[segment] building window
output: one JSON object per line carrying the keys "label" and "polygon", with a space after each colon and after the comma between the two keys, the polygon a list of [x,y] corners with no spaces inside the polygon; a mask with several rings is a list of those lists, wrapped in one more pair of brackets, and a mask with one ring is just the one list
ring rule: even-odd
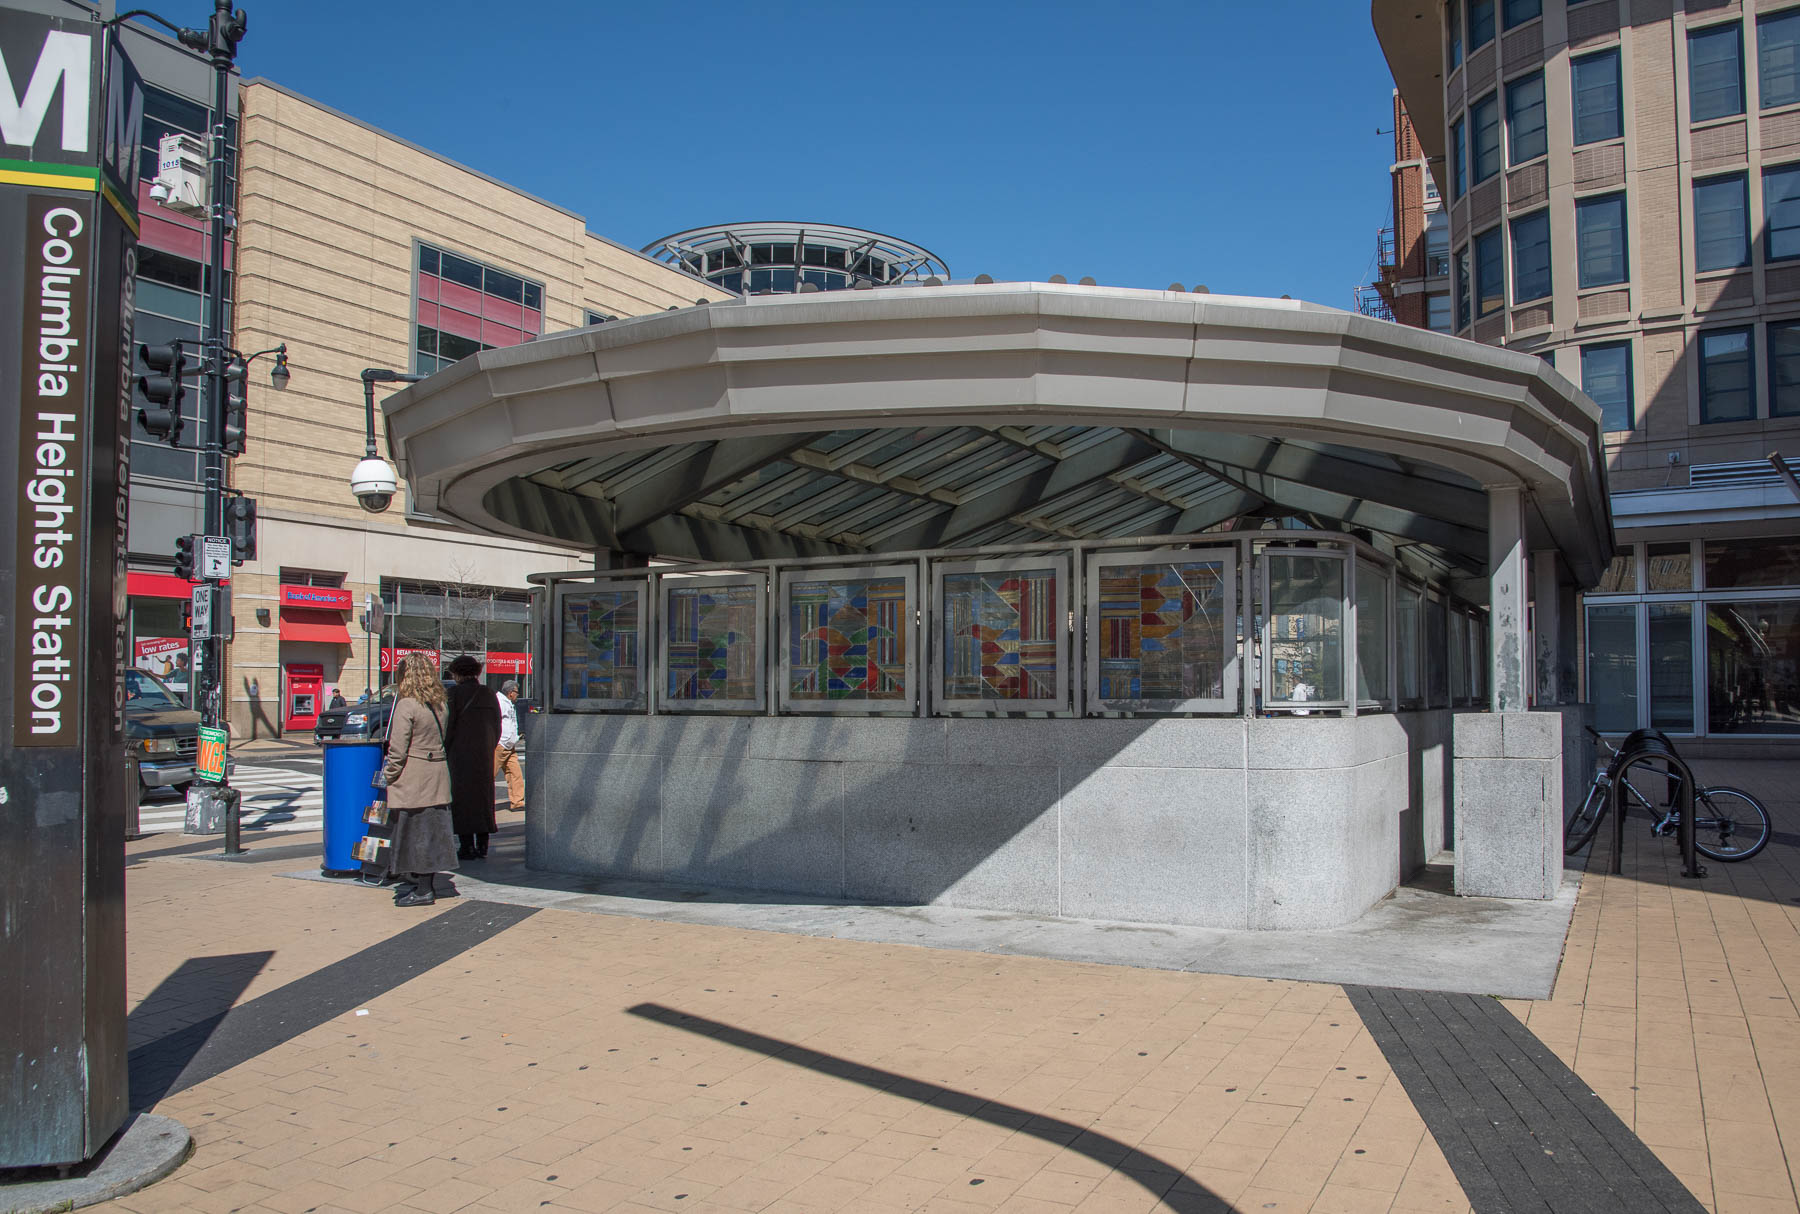
{"label": "building window", "polygon": [[1511,221],[1515,305],[1547,297],[1551,294],[1550,233],[1548,209]]}
{"label": "building window", "polygon": [[1767,232],[1766,259],[1772,261],[1800,257],[1800,163],[1765,170],[1763,177],[1765,224]]}
{"label": "building window", "polygon": [[618,318],[588,308],[585,312],[585,325],[589,327],[607,323]]}
{"label": "building window", "polygon": [[1746,181],[1745,174],[1738,173],[1694,182],[1694,193],[1696,270],[1703,271],[1725,269],[1747,265],[1750,258]]}
{"label": "building window", "polygon": [[1476,275],[1475,285],[1478,304],[1477,317],[1485,317],[1504,308],[1506,298],[1504,276],[1504,249],[1501,229],[1497,226],[1475,237],[1474,252]]}
{"label": "building window", "polygon": [[1478,184],[1497,174],[1501,167],[1501,150],[1499,104],[1497,94],[1490,93],[1471,108],[1470,119],[1473,130],[1473,183]]}
{"label": "building window", "polygon": [[1791,9],[1784,12],[1760,18],[1757,23],[1760,104],[1763,110],[1800,102],[1800,9]]}
{"label": "building window", "polygon": [[1460,199],[1466,192],[1468,183],[1467,174],[1468,165],[1467,156],[1467,132],[1465,118],[1459,117],[1451,126],[1452,162],[1452,199]]}
{"label": "building window", "polygon": [[1741,29],[1739,24],[1733,23],[1690,32],[1688,36],[1689,68],[1690,120],[1698,122],[1744,113]]}
{"label": "building window", "polygon": [[1622,137],[1622,87],[1619,50],[1615,48],[1571,61],[1574,122],[1574,144],[1579,146]]}
{"label": "building window", "polygon": [[1637,606],[1632,603],[1587,606],[1588,662],[1588,697],[1595,709],[1595,728],[1605,733],[1626,733],[1638,728]]}
{"label": "building window", "polygon": [[1800,320],[1769,324],[1768,330],[1768,353],[1770,384],[1770,416],[1800,416]]}
{"label": "building window", "polygon": [[1447,333],[1452,332],[1451,298],[1448,293],[1437,293],[1427,296],[1428,327],[1433,331]]}
{"label": "building window", "polygon": [[1634,428],[1631,363],[1631,350],[1629,342],[1617,342],[1582,347],[1580,353],[1581,388],[1601,407],[1603,432],[1629,431]]}
{"label": "building window", "polygon": [[1578,201],[1576,208],[1579,287],[1585,288],[1624,283],[1628,281],[1628,255],[1626,225],[1626,199],[1623,193]]}
{"label": "building window", "polygon": [[1454,71],[1463,63],[1463,41],[1462,12],[1460,0],[1450,0],[1447,10],[1448,47],[1449,70]]}
{"label": "building window", "polygon": [[1468,6],[1469,18],[1469,46],[1471,50],[1480,48],[1495,37],[1495,0],[1471,0]]}
{"label": "building window", "polygon": [[1456,254],[1455,262],[1456,294],[1456,330],[1468,328],[1472,320],[1471,293],[1471,256],[1469,248],[1466,246]]}
{"label": "building window", "polygon": [[1431,277],[1446,275],[1449,271],[1449,226],[1447,213],[1439,209],[1428,218],[1426,232],[1426,276]]}
{"label": "building window", "polygon": [[1509,163],[1516,165],[1547,154],[1544,79],[1541,71],[1508,83],[1506,90],[1507,120]]}
{"label": "building window", "polygon": [[536,338],[542,331],[543,285],[429,245],[419,245],[416,290],[415,372],[429,374],[483,349],[510,347]]}
{"label": "building window", "polygon": [[1503,11],[1503,20],[1505,29],[1511,29],[1527,21],[1541,17],[1542,0],[1504,0]]}
{"label": "building window", "polygon": [[1754,363],[1750,328],[1707,331],[1699,334],[1700,421],[1704,423],[1750,420],[1755,416]]}

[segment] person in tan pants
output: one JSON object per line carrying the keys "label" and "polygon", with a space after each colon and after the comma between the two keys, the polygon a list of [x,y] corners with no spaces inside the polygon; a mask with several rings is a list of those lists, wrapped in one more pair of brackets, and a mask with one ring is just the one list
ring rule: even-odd
{"label": "person in tan pants", "polygon": [[495,753],[496,776],[504,774],[507,786],[509,809],[522,812],[525,808],[525,789],[522,765],[516,751],[520,740],[517,713],[514,703],[519,695],[518,682],[509,679],[502,684],[499,702],[501,720],[500,737]]}

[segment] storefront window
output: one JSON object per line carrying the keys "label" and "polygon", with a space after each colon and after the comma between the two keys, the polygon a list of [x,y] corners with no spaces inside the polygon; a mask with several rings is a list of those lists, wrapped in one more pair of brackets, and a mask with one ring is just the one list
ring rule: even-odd
{"label": "storefront window", "polygon": [[182,625],[182,602],[173,598],[134,597],[131,601],[131,620],[134,667],[158,676],[177,694],[185,696],[188,692],[190,653],[190,639]]}
{"label": "storefront window", "polygon": [[1386,572],[1367,562],[1358,561],[1356,572],[1357,628],[1357,694],[1360,701],[1386,701],[1390,695],[1388,672],[1388,632],[1390,600],[1390,582]]}
{"label": "storefront window", "polygon": [[1589,698],[1595,707],[1595,727],[1608,733],[1626,733],[1638,728],[1637,637],[1637,609],[1635,604],[1590,605],[1587,610]]}
{"label": "storefront window", "polygon": [[1800,539],[1788,537],[1706,541],[1704,552],[1706,589],[1721,589],[1800,585]]}
{"label": "storefront window", "polygon": [[1708,603],[1706,609],[1708,700],[1709,729],[1714,733],[1800,734],[1800,601],[1768,602]]}
{"label": "storefront window", "polygon": [[1690,545],[1686,541],[1667,543],[1653,543],[1647,546],[1647,590],[1653,593],[1693,590],[1693,571]]}
{"label": "storefront window", "polygon": [[1339,557],[1271,551],[1266,558],[1268,615],[1269,619],[1266,659],[1265,705],[1302,704],[1311,701],[1337,702],[1345,699],[1343,640],[1344,562]]}
{"label": "storefront window", "polygon": [[1651,603],[1648,608],[1648,652],[1650,679],[1650,725],[1655,728],[1685,733],[1694,731],[1693,698],[1692,607],[1688,602],[1675,603]]}

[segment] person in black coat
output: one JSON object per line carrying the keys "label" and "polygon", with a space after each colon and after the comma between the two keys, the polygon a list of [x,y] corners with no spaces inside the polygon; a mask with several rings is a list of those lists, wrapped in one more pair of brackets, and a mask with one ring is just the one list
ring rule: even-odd
{"label": "person in black coat", "polygon": [[445,734],[452,795],[450,807],[454,830],[459,840],[458,859],[484,858],[487,854],[490,834],[495,830],[493,755],[500,735],[500,712],[495,692],[480,681],[481,665],[475,658],[464,654],[450,663],[447,671],[457,680],[449,695],[449,708]]}

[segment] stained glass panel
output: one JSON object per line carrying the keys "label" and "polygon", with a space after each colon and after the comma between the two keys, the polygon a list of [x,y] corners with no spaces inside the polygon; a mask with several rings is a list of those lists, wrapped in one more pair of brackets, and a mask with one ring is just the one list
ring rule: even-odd
{"label": "stained glass panel", "polygon": [[1094,695],[1103,705],[1127,705],[1224,699],[1226,639],[1234,616],[1233,581],[1223,560],[1204,560],[1102,565],[1097,571],[1098,610],[1092,641],[1098,646],[1097,679]]}
{"label": "stained glass panel", "polygon": [[1062,693],[1058,657],[1064,607],[1058,596],[1058,569],[1052,568],[945,573],[942,582],[942,615],[939,621],[943,700],[1028,701],[1060,699]]}
{"label": "stained glass panel", "polygon": [[634,587],[617,590],[585,591],[564,595],[560,611],[560,697],[565,700],[633,704],[641,699],[640,603],[643,591]]}
{"label": "stained glass panel", "polygon": [[909,580],[901,570],[889,573],[846,574],[787,582],[788,659],[786,697],[790,704],[909,707],[913,699],[907,676],[907,645],[913,614]]}
{"label": "stained glass panel", "polygon": [[670,707],[679,710],[688,704],[761,708],[760,657],[757,644],[762,607],[761,586],[746,582],[666,584],[664,624],[666,648],[664,694]]}

